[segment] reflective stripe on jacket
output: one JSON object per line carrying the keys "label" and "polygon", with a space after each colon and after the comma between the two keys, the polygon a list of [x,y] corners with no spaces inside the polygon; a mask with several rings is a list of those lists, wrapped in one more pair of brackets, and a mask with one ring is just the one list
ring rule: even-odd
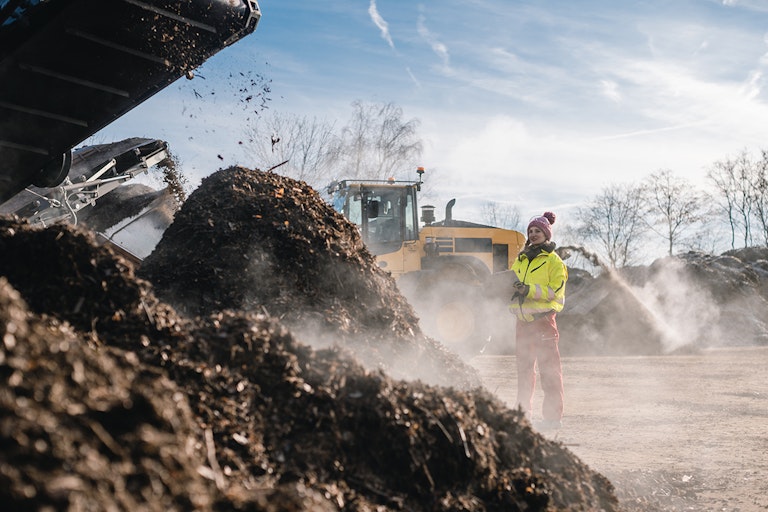
{"label": "reflective stripe on jacket", "polygon": [[554,251],[554,244],[545,244],[533,258],[529,259],[530,250],[523,251],[512,264],[511,269],[523,283],[530,286],[526,297],[514,297],[510,306],[510,311],[516,315],[519,320],[529,322],[534,320],[536,315],[544,314],[550,312],[561,312],[564,306],[565,290],[568,274],[567,268],[560,257]]}

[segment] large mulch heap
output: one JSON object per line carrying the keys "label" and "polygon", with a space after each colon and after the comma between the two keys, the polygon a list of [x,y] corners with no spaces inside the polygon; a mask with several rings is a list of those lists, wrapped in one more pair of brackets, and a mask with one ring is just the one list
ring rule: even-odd
{"label": "large mulch heap", "polygon": [[[381,306],[369,294],[390,287],[388,278],[370,265],[370,258],[351,229],[330,213],[317,218],[306,205],[317,200],[310,188],[282,177],[245,169],[228,169],[211,176],[209,184],[233,184],[256,204],[271,204],[278,210],[301,209],[308,226],[295,221],[298,212],[283,219],[280,241],[265,251],[265,260],[279,253],[305,280],[291,283],[289,270],[267,282],[287,288],[270,292],[254,290],[247,309],[230,308],[229,296],[209,276],[215,268],[237,270],[225,245],[201,276],[220,305],[212,307],[202,316],[183,315],[156,297],[150,283],[134,276],[132,266],[96,244],[91,233],[69,227],[34,228],[11,219],[0,219],[0,488],[4,510],[95,510],[414,511],[619,510],[612,485],[560,444],[541,438],[518,412],[509,409],[483,389],[469,385],[440,386],[396,379],[369,363],[387,366],[389,355],[402,353],[409,344],[426,366],[449,365],[444,372],[461,383],[472,383],[459,364],[422,341],[402,300],[385,294]],[[310,318],[330,308],[325,328],[338,327],[340,343],[317,350],[287,329],[284,320]],[[205,197],[202,188],[188,207],[210,212],[207,236],[186,230],[187,236],[209,244],[235,236],[219,209],[200,205],[218,201],[224,210],[234,194]],[[349,262],[327,292],[316,291],[311,279],[325,276],[329,260]],[[330,303],[333,291],[367,277],[372,282]],[[204,249],[191,243],[175,248],[193,262]],[[363,347],[378,348],[377,356],[363,364],[357,360]],[[260,305],[273,316],[257,313],[258,293],[278,299]],[[252,241],[268,238],[255,215]],[[311,300],[297,298],[295,309],[290,306],[291,294],[303,297],[314,292]],[[262,210],[262,218],[281,219],[278,214]],[[291,196],[293,187],[306,196]],[[191,296],[199,287],[190,281]],[[240,276],[249,281],[241,263]]]}
{"label": "large mulch heap", "polygon": [[303,341],[318,346],[342,345],[354,351],[358,359],[372,368],[383,368],[392,376],[422,379],[430,383],[469,387],[479,383],[475,370],[441,345],[423,335],[412,307],[401,295],[392,277],[379,269],[372,254],[367,251],[357,228],[336,211],[307,184],[272,173],[234,167],[208,176],[185,202],[153,252],[143,262],[138,272],[140,277],[152,282],[156,295],[182,313],[192,316],[202,316],[225,310],[262,312],[277,318]]}

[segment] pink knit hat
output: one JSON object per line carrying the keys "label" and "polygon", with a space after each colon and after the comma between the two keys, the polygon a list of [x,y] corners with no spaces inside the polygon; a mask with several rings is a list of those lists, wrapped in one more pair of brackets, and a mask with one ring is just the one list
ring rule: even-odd
{"label": "pink knit hat", "polygon": [[547,211],[543,215],[538,217],[534,217],[529,223],[528,228],[529,229],[533,226],[535,226],[541,230],[545,234],[546,240],[550,240],[552,236],[552,225],[554,224],[556,217],[554,213]]}

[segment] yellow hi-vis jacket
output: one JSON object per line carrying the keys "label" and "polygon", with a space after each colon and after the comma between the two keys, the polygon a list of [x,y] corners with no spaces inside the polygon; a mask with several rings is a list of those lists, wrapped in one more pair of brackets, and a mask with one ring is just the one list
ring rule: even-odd
{"label": "yellow hi-vis jacket", "polygon": [[527,249],[521,252],[513,263],[511,269],[523,283],[529,285],[528,294],[524,297],[514,297],[510,306],[510,311],[517,316],[518,320],[530,322],[540,315],[552,312],[561,312],[564,306],[565,291],[568,274],[567,268],[562,260],[554,251],[555,245],[550,242],[541,245],[537,250]]}

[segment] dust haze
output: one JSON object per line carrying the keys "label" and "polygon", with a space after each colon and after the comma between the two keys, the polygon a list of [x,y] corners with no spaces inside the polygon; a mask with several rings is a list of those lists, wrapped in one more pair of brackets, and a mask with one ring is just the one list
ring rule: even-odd
{"label": "dust haze", "polygon": [[[176,396],[189,397],[193,420],[173,419],[199,441],[178,481],[194,483],[201,510],[211,495],[226,503],[263,499],[324,503],[328,510],[352,510],[350,503],[375,503],[379,510],[435,510],[435,495],[442,496],[437,510],[507,510],[512,508],[578,510],[708,510],[718,496],[747,510],[767,491],[727,461],[762,453],[759,433],[737,446],[739,435],[764,425],[767,390],[754,367],[766,352],[709,352],[731,344],[764,348],[763,253],[715,256],[691,253],[616,275],[572,269],[565,309],[558,317],[566,385],[566,427],[555,433],[535,433],[522,415],[503,406],[514,402],[515,382],[512,328],[507,295],[489,303],[490,319],[501,319],[502,344],[493,339],[461,354],[422,331],[420,316],[362,244],[358,231],[304,183],[244,168],[230,168],[212,174],[191,194],[139,269],[136,283],[104,247],[91,247],[86,237],[63,228],[39,231],[10,224],[0,229],[4,270],[36,311],[54,313],[96,340],[136,352],[134,363],[170,371]],[[679,303],[687,294],[719,304],[738,304],[739,336],[714,341],[714,328],[731,327],[732,318],[717,317],[702,301]],[[710,331],[686,331],[681,319],[709,317]],[[150,476],[167,504],[184,485],[163,487],[154,473]],[[88,444],[92,434],[74,432],[61,442]],[[26,422],[18,431],[35,438]],[[38,499],[46,500],[47,487],[41,484]],[[716,424],[723,438],[709,437]],[[613,482],[591,471],[593,464]],[[28,342],[44,352],[33,335]],[[130,443],[125,433],[110,434]]]}

